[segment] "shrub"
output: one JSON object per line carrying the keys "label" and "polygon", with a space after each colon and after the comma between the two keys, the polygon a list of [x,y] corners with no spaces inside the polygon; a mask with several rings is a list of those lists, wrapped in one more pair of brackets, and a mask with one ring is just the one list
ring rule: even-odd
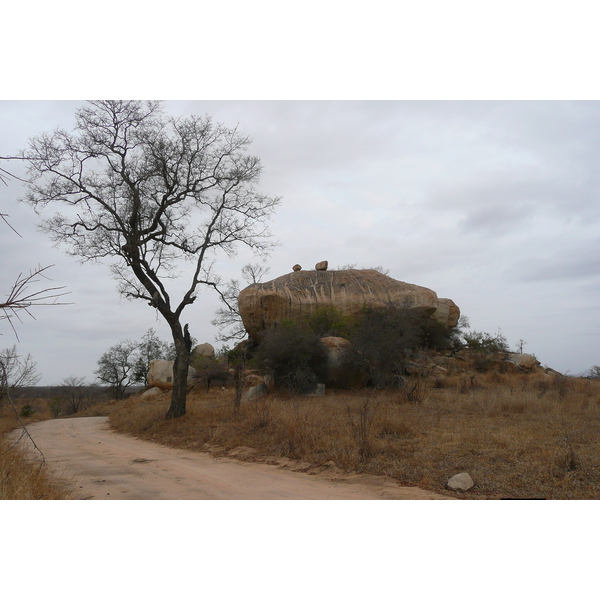
{"label": "shrub", "polygon": [[423,344],[424,335],[423,328],[424,319],[416,310],[394,306],[389,306],[381,308],[365,308],[351,338],[356,360],[365,367],[369,375],[372,385],[378,388],[397,386],[402,380],[407,360],[411,353]]}
{"label": "shrub", "polygon": [[29,417],[33,415],[35,411],[33,407],[30,403],[25,403],[27,404],[23,405],[20,413],[20,416],[25,418]]}
{"label": "shrub", "polygon": [[508,353],[510,350],[506,337],[499,331],[493,335],[485,332],[473,331],[469,331],[462,334],[465,341],[469,349],[485,355],[491,355],[501,353]]}
{"label": "shrub", "polygon": [[421,327],[422,333],[422,345],[426,348],[438,351],[444,351],[449,350],[458,346],[456,332],[455,328],[450,328],[442,323],[431,319],[423,320]]}
{"label": "shrub", "polygon": [[313,390],[318,382],[323,381],[327,355],[325,347],[321,344],[319,335],[297,324],[286,321],[271,329],[266,331],[257,352],[257,361],[262,367],[273,371],[275,384],[292,392],[305,393]]}
{"label": "shrub", "polygon": [[58,397],[53,397],[49,403],[49,410],[53,418],[57,418],[60,414],[62,410],[63,406],[63,402],[62,398]]}
{"label": "shrub", "polygon": [[350,337],[357,321],[351,317],[345,315],[337,308],[333,306],[325,306],[319,308],[311,315],[306,317],[303,324],[309,330],[321,337],[333,336],[346,338]]}

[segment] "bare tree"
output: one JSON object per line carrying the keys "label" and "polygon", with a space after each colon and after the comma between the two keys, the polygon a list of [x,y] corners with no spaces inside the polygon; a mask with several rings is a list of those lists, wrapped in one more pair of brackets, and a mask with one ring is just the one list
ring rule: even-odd
{"label": "bare tree", "polygon": [[117,344],[104,353],[98,361],[98,368],[95,373],[100,381],[110,386],[114,393],[115,399],[120,400],[124,398],[126,389],[134,383],[135,377],[135,353],[138,347],[137,343],[127,340]]}
{"label": "bare tree", "polygon": [[[66,211],[45,220],[42,225],[55,242],[66,246],[69,253],[87,261],[116,258],[111,268],[121,294],[128,298],[142,299],[159,312],[169,325],[176,349],[172,398],[167,418],[181,417],[186,412],[187,380],[191,346],[189,333],[182,325],[182,311],[196,300],[198,286],[207,286],[219,291],[220,280],[214,270],[215,253],[219,250],[232,257],[238,244],[245,244],[260,254],[268,250],[270,235],[266,225],[280,199],[258,193],[255,188],[261,172],[260,159],[247,153],[250,139],[205,117],[174,118],[163,115],[159,102],[119,101],[94,101],[77,111],[74,133],[59,130],[32,138],[29,149],[19,156],[29,164],[26,201],[38,211],[49,205],[62,205]],[[189,285],[179,300],[172,299],[166,285],[168,279],[177,277],[185,260],[192,264]]]}
{"label": "bare tree", "polygon": [[0,351],[0,406],[5,397],[19,387],[35,386],[39,381],[41,376],[37,370],[37,364],[33,360],[31,354],[22,357],[18,354],[16,344],[10,348]]}
{"label": "bare tree", "polygon": [[71,375],[64,379],[61,384],[62,391],[68,403],[69,411],[73,414],[78,412],[84,408],[88,399],[89,393],[88,395],[89,388],[85,381],[85,377],[78,377]]}
{"label": "bare tree", "polygon": [[[232,279],[227,284],[221,294],[221,298],[225,306],[218,309],[214,318],[212,324],[219,328],[218,340],[225,342],[242,340],[247,334],[239,311],[238,300],[240,289],[239,280]],[[247,264],[241,269],[242,276],[249,285],[259,283],[262,279],[270,270],[270,268],[257,264]]]}

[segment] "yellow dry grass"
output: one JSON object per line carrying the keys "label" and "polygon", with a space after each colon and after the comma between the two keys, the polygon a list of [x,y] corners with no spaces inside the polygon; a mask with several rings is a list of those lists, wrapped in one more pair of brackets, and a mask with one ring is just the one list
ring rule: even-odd
{"label": "yellow dry grass", "polygon": [[244,405],[236,416],[233,410],[233,390],[191,391],[187,414],[179,420],[164,420],[170,399],[167,394],[153,400],[129,399],[110,414],[114,429],[167,445],[223,454],[239,447],[251,447],[253,460],[274,456],[294,459],[318,466],[333,461],[339,469],[390,476],[401,483],[443,492],[447,481],[452,475],[465,471],[471,473],[476,485],[464,498],[600,498],[600,382],[546,375],[514,375],[491,373],[466,378],[459,376],[421,381],[416,393],[361,391],[328,393],[321,397],[299,397],[276,395]]}
{"label": "yellow dry grass", "polygon": [[[37,500],[41,499],[56,500],[68,499],[71,497],[68,484],[51,475],[41,456],[33,453],[29,454],[25,451],[23,442],[16,444],[6,436],[20,425],[18,419],[6,409],[0,416],[0,500]],[[42,406],[43,402],[39,400],[38,404]]]}

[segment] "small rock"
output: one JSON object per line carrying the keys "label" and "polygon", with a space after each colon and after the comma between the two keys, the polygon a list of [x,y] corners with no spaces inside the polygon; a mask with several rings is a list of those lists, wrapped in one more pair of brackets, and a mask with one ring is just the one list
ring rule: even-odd
{"label": "small rock", "polygon": [[319,383],[318,383],[315,388],[309,395],[314,396],[321,396],[325,394],[325,384]]}
{"label": "small rock", "polygon": [[156,387],[152,387],[144,392],[141,396],[142,399],[146,399],[155,396],[162,394],[162,390],[160,388]]}
{"label": "small rock", "polygon": [[303,270],[302,269],[301,265],[297,264],[296,263],[293,267],[293,271],[295,272]]}
{"label": "small rock", "polygon": [[449,479],[447,483],[448,488],[453,491],[467,491],[473,487],[474,483],[471,477],[468,473],[464,472],[456,475]]}
{"label": "small rock", "polygon": [[318,271],[326,271],[328,267],[328,261],[321,261],[315,265],[315,269]]}

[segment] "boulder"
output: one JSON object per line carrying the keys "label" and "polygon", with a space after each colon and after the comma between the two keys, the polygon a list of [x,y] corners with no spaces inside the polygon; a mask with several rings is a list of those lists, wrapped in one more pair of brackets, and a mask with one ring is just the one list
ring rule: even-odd
{"label": "boulder", "polygon": [[214,358],[215,354],[215,349],[211,344],[207,343],[203,343],[195,346],[191,353],[190,357],[192,361],[200,357]]}
{"label": "boulder", "polygon": [[447,485],[448,488],[453,491],[467,491],[473,487],[474,483],[471,477],[468,473],[464,472],[454,476],[448,480]]}
{"label": "boulder", "polygon": [[420,286],[396,280],[375,270],[348,269],[336,271],[294,271],[268,282],[252,284],[241,291],[238,300],[240,314],[245,328],[252,340],[259,341],[263,331],[276,325],[286,318],[296,321],[313,314],[320,308],[334,306],[345,316],[358,316],[364,307],[384,307],[390,304],[409,307],[450,327],[456,326],[460,313],[458,306],[448,299],[439,299],[433,290]]}
{"label": "boulder", "polygon": [[348,355],[351,345],[349,341],[343,338],[330,336],[321,338],[321,342],[326,349],[327,353],[326,374],[326,385],[335,388],[347,389],[354,388],[361,388],[365,386],[368,380],[368,376],[365,369],[351,360]]}
{"label": "boulder", "polygon": [[537,367],[541,364],[533,355],[524,353],[510,354],[507,359],[509,362],[513,363],[523,370],[528,371],[532,370]]}
{"label": "boulder", "polygon": [[326,271],[328,268],[328,261],[321,261],[315,265],[315,270],[320,271]]}
{"label": "boulder", "polygon": [[155,397],[161,394],[163,390],[157,387],[152,387],[141,394],[141,398],[143,399],[147,399],[153,397]]}
{"label": "boulder", "polygon": [[264,382],[249,388],[244,394],[242,398],[243,401],[251,401],[259,399],[268,395],[268,388]]}
{"label": "boulder", "polygon": [[[162,390],[169,390],[173,389],[173,361],[158,360],[151,361],[147,377],[148,385],[159,388]],[[188,384],[191,384],[197,373],[195,369],[189,366],[188,375]]]}
{"label": "boulder", "polygon": [[296,263],[293,267],[293,271],[295,272],[297,271],[301,271],[302,269],[301,265],[297,264]]}

